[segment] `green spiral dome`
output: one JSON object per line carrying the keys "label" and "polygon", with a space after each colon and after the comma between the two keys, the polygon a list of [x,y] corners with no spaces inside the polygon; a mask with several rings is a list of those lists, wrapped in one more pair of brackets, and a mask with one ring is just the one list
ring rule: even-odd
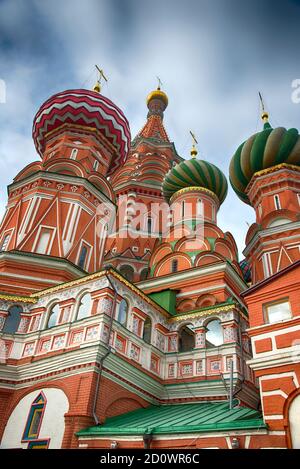
{"label": "green spiral dome", "polygon": [[172,168],[166,176],[163,182],[163,192],[166,199],[169,200],[174,193],[184,188],[193,187],[202,187],[211,191],[216,195],[221,203],[223,202],[226,196],[228,188],[227,181],[225,175],[214,165],[205,161],[192,158],[193,159],[183,161]]}
{"label": "green spiral dome", "polygon": [[264,130],[253,135],[243,143],[239,147],[232,158],[229,171],[230,178],[230,182],[234,190],[240,199],[246,203],[250,204],[249,200],[245,192],[245,190],[252,177],[256,172],[284,163],[300,166],[300,139],[298,130],[294,128],[287,130],[282,127],[273,129],[267,121],[264,125]]}

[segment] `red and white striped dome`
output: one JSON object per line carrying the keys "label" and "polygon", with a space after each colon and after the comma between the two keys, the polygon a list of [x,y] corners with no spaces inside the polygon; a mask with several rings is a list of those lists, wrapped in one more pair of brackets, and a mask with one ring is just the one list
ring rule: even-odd
{"label": "red and white striped dome", "polygon": [[83,89],[75,89],[73,90],[67,90],[56,94],[49,98],[40,108],[34,117],[33,126],[33,138],[36,149],[42,158],[45,147],[45,135],[62,125],[67,123],[91,127],[97,129],[113,146],[116,153],[116,157],[112,162],[110,173],[127,160],[130,144],[130,130],[128,121],[121,110],[111,101],[97,92]]}

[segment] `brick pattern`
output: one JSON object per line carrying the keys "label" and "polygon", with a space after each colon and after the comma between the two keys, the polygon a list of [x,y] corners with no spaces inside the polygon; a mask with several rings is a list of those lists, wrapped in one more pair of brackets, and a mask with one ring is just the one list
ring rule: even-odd
{"label": "brick pattern", "polygon": [[267,352],[272,350],[272,342],[270,338],[265,338],[267,339],[256,340],[255,343],[255,349],[256,353],[260,353]]}
{"label": "brick pattern", "polygon": [[[44,381],[24,389],[12,390],[0,389],[0,440],[1,440],[6,423],[10,415],[17,404],[25,395],[39,388],[54,387],[62,389],[65,393],[69,401],[69,409],[65,417],[65,430],[62,447],[65,448],[78,448],[78,441],[75,432],[86,427],[94,424],[94,420],[92,416],[93,402],[93,397],[95,394],[97,375],[95,372],[89,372],[82,375],[67,376],[62,379]],[[99,419],[103,422],[106,418],[143,407],[150,405],[143,399],[114,382],[102,376],[100,381],[96,412]]]}

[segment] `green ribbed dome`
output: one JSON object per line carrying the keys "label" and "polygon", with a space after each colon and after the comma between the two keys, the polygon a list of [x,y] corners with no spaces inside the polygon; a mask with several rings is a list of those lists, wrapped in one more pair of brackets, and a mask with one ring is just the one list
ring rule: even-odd
{"label": "green ribbed dome", "polygon": [[253,135],[240,146],[232,158],[229,171],[230,177],[230,183],[240,199],[249,205],[249,201],[245,190],[253,175],[257,172],[277,165],[281,163],[285,163],[300,166],[300,139],[298,130],[294,128],[287,130],[281,126],[274,129],[266,122],[262,131]]}
{"label": "green ribbed dome", "polygon": [[221,203],[223,202],[226,196],[228,187],[225,175],[214,165],[205,161],[192,158],[192,159],[183,161],[172,168],[166,176],[163,182],[163,192],[166,199],[169,200],[174,193],[181,189],[191,187],[202,187],[210,190],[216,195]]}

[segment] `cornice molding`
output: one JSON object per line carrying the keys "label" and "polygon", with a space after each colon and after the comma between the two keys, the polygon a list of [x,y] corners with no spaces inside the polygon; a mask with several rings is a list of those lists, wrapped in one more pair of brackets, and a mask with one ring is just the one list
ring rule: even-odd
{"label": "cornice molding", "polygon": [[32,294],[31,297],[35,298],[39,298],[43,296],[58,292],[59,291],[83,284],[103,277],[109,275],[119,281],[140,297],[142,299],[157,310],[164,316],[168,318],[170,317],[170,313],[169,313],[150,298],[138,288],[126,279],[120,274],[114,270],[110,268],[110,269],[97,272],[93,274],[87,275],[73,281],[64,283],[57,286],[46,289]]}
{"label": "cornice molding", "polygon": [[104,198],[106,202],[108,202],[115,205],[115,202],[110,200],[106,194],[101,191],[92,183],[88,179],[78,176],[69,175],[65,174],[61,174],[53,172],[40,170],[19,181],[13,182],[7,186],[9,194],[11,190],[15,190],[23,186],[31,183],[35,181],[39,178],[44,178],[51,181],[56,181],[61,182],[65,184],[68,183],[76,185],[82,185],[88,189],[92,193],[94,197],[99,198]]}
{"label": "cornice molding", "polygon": [[174,317],[170,318],[169,322],[176,322],[188,319],[198,318],[204,316],[208,316],[212,314],[215,314],[223,312],[227,312],[237,309],[236,305],[226,305],[222,306],[210,308],[202,311],[201,310],[189,313],[189,312],[185,313],[181,313],[181,314]]}
{"label": "cornice molding", "polygon": [[138,287],[142,290],[167,285],[168,289],[171,283],[173,284],[178,281],[191,279],[200,277],[222,271],[229,270],[231,276],[242,291],[246,289],[247,285],[239,276],[233,267],[227,262],[222,262],[207,266],[203,266],[179,272],[176,274],[173,273],[159,277],[148,279],[144,281],[137,283]]}
{"label": "cornice molding", "polygon": [[15,302],[29,303],[33,304],[37,303],[37,300],[28,296],[17,296],[6,294],[4,294],[0,293],[0,300],[10,301]]}
{"label": "cornice molding", "polygon": [[219,208],[219,204],[220,205],[218,197],[210,190],[204,187],[195,186],[192,186],[181,189],[180,189],[174,193],[170,199],[169,203],[171,204],[179,197],[183,194],[185,194],[191,192],[198,192],[203,193],[203,192],[211,197],[216,203]]}
{"label": "cornice molding", "polygon": [[[262,239],[282,232],[284,233],[288,230],[296,230],[300,228],[300,221],[295,221],[297,222],[293,222],[280,225],[273,227],[260,230],[256,231],[254,235],[248,244],[243,251],[243,255],[246,257],[253,248],[257,242],[258,242]],[[274,240],[269,241],[273,243],[274,243]],[[280,238],[280,240],[282,239],[286,239],[284,238]]]}
{"label": "cornice molding", "polygon": [[[41,265],[47,264],[47,267],[51,267],[57,269],[62,269],[62,263],[65,264],[64,270],[70,272],[76,276],[85,275],[85,272],[66,258],[60,258],[47,255],[38,254],[25,251],[20,251],[15,250],[11,251],[4,251],[0,252],[0,260],[11,260],[16,261],[20,263],[28,263],[28,259],[29,257],[32,264]],[[29,296],[32,297],[37,293],[35,293]],[[2,275],[0,272],[0,276]]]}

